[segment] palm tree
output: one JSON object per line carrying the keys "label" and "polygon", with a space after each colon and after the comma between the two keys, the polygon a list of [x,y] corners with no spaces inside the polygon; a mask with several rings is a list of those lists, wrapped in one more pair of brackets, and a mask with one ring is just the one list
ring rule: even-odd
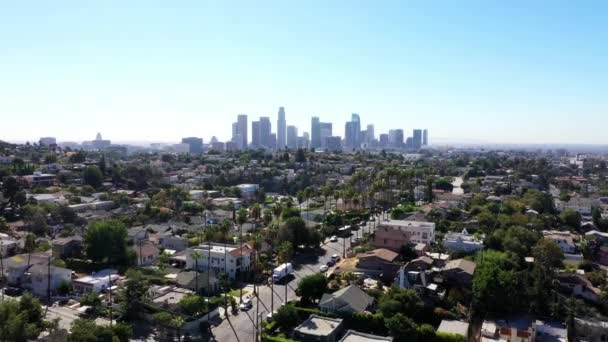
{"label": "palm tree", "polygon": [[202,254],[200,251],[196,250],[191,253],[191,257],[194,259],[195,263],[195,292],[198,293],[199,291],[198,280],[199,282],[199,272],[198,261],[201,257],[202,259]]}
{"label": "palm tree", "polygon": [[[240,252],[240,256],[241,268],[242,268],[242,263],[243,243],[243,239],[242,232],[243,226],[247,221],[247,212],[244,208],[240,208],[238,212],[237,217],[237,222],[239,225],[240,229],[239,233],[240,249],[239,247]],[[241,282],[242,283],[243,283],[243,273],[242,269],[240,269],[239,270],[239,274]],[[238,303],[242,303],[242,295],[243,289],[242,291],[243,284],[240,285],[240,302]]]}

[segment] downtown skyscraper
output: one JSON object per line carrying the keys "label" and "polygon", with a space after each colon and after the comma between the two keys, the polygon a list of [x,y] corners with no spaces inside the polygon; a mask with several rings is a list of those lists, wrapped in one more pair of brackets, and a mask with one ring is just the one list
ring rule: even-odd
{"label": "downtown skyscraper", "polygon": [[287,138],[286,125],[285,112],[284,107],[280,107],[278,112],[277,129],[277,141],[276,143],[277,149],[281,149],[285,147],[287,144]]}
{"label": "downtown skyscraper", "polygon": [[240,114],[237,118],[237,122],[233,123],[232,128],[232,141],[238,149],[243,149],[247,148],[248,144],[248,128],[247,121],[248,123],[248,118],[246,114]]}

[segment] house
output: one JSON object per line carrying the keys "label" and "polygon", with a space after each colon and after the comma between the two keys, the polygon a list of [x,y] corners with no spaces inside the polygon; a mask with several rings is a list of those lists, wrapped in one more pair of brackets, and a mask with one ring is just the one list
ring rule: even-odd
{"label": "house", "polygon": [[410,261],[404,266],[406,271],[413,271],[426,270],[430,269],[433,265],[434,261],[431,257],[425,255],[417,258]]}
{"label": "house", "polygon": [[498,341],[535,342],[536,333],[534,326],[531,320],[526,318],[515,318],[517,319],[497,320],[498,321],[490,320],[486,320],[482,323],[481,334],[479,341],[487,342]]}
{"label": "house", "polygon": [[388,221],[384,221],[379,224],[374,235],[373,245],[378,248],[384,248],[398,252],[400,251],[403,246],[409,243],[422,243],[429,244],[435,241],[435,224],[431,222],[408,221],[400,220],[392,220]]}
{"label": "house", "polygon": [[15,252],[17,248],[17,241],[9,236],[9,235],[2,233],[0,233],[0,258],[3,258],[14,253],[16,253]]}
{"label": "house", "polygon": [[371,251],[357,254],[356,257],[358,260],[357,267],[364,269],[370,269],[381,270],[383,265],[389,263],[395,262],[398,258],[399,254],[389,250],[380,248],[381,249],[375,249]]}
{"label": "house", "polygon": [[73,280],[72,284],[74,292],[78,294],[99,293],[111,287],[114,282],[119,279],[119,275],[118,275],[116,270],[110,269],[104,269],[90,275],[79,278]]}
{"label": "house", "polygon": [[219,280],[215,274],[202,272],[198,273],[194,271],[185,271],[177,274],[175,281],[176,285],[181,288],[187,289],[197,293],[202,291],[207,294],[214,294],[220,291],[220,287]]}
{"label": "house", "polygon": [[[248,272],[252,270],[254,260],[256,251],[249,244],[243,244],[242,250],[240,246],[214,243],[188,248],[185,252],[186,263],[185,264],[186,269],[194,269],[198,265],[199,271],[206,272],[209,267],[216,272],[227,272],[229,279],[235,280],[241,272]],[[194,258],[197,254],[194,252],[198,252],[198,258]]]}
{"label": "house", "polygon": [[568,342],[568,331],[566,325],[560,322],[539,320],[538,319],[534,321],[534,326],[536,334],[535,342]]}
{"label": "house", "polygon": [[585,233],[585,239],[595,239],[600,242],[603,243],[604,243],[608,242],[608,233],[602,232],[596,230],[592,230]]}
{"label": "house", "polygon": [[368,295],[356,285],[350,285],[331,294],[324,294],[319,303],[319,307],[322,312],[336,313],[340,312],[347,313],[359,312],[364,311],[374,304],[374,298]]}
{"label": "house", "polygon": [[53,174],[44,174],[39,171],[35,171],[32,175],[23,176],[21,178],[26,186],[31,187],[45,187],[53,185],[57,176]]}
{"label": "house", "polygon": [[136,265],[141,267],[142,266],[150,266],[154,264],[160,255],[160,251],[158,247],[150,241],[142,241],[131,247],[136,255]]}
{"label": "house", "polygon": [[143,227],[134,227],[127,230],[127,240],[129,243],[134,245],[138,243],[138,242],[145,241],[149,239],[149,234],[147,230]]}
{"label": "house", "polygon": [[463,336],[465,339],[468,338],[469,323],[461,321],[455,320],[442,320],[437,330],[438,333],[443,333]]}
{"label": "house", "polygon": [[467,229],[465,228],[460,233],[456,232],[448,232],[444,237],[443,242],[443,246],[448,250],[452,251],[473,252],[483,249],[484,245],[483,243],[484,235],[478,236],[468,233]]}
{"label": "house", "polygon": [[585,319],[575,318],[574,322],[575,340],[578,341],[599,342],[603,342],[608,341],[608,321],[594,320],[589,320]]}
{"label": "house", "polygon": [[52,240],[52,256],[55,258],[62,258],[60,259],[70,258],[78,256],[81,252],[83,245],[83,240],[81,236],[70,236],[72,237],[59,238]]}
{"label": "house", "polygon": [[470,286],[472,283],[473,275],[477,266],[474,262],[464,259],[456,259],[454,260],[448,261],[446,265],[442,268],[442,274],[446,279],[450,283],[457,284],[461,286]]}
{"label": "house", "polygon": [[559,285],[561,290],[576,297],[584,299],[593,302],[598,302],[600,299],[601,290],[593,285],[587,278],[580,274],[560,273],[557,278],[560,283]]}
{"label": "house", "polygon": [[348,330],[345,334],[338,342],[389,342],[394,341],[392,337],[379,336],[370,334],[367,334],[352,330]]}
{"label": "house", "polygon": [[151,301],[158,306],[171,310],[176,310],[178,307],[180,301],[184,298],[194,293],[189,290],[175,287],[173,286],[153,286],[150,290],[151,297]]}
{"label": "house", "polygon": [[312,314],[308,319],[294,329],[294,335],[297,340],[305,342],[309,341],[322,342],[337,342],[340,335],[343,330],[343,320],[338,318],[332,318],[324,317]]}
{"label": "house", "polygon": [[71,280],[72,270],[59,267],[44,265],[34,265],[29,268],[29,270],[24,274],[26,279],[22,284],[23,287],[30,289],[33,294],[39,297],[45,297],[49,294],[48,290],[50,289],[50,294],[54,294],[59,287],[64,283],[69,283]]}
{"label": "house", "polygon": [[259,189],[259,185],[257,184],[240,184],[236,186],[240,191],[242,199],[243,198],[252,198],[255,196]]}
{"label": "house", "polygon": [[608,246],[604,245],[599,248],[596,255],[596,261],[601,264],[605,266],[608,266]]}
{"label": "house", "polygon": [[4,269],[4,274],[9,285],[20,286],[26,281],[25,272],[33,265],[42,265],[46,266],[50,261],[50,256],[45,253],[37,253],[33,254],[23,254],[15,255],[11,257],[3,259],[2,261]]}
{"label": "house", "polygon": [[159,245],[166,249],[172,250],[178,252],[182,251],[187,249],[188,245],[188,240],[181,237],[168,234],[164,234],[159,236],[158,241]]}
{"label": "house", "polygon": [[577,236],[573,234],[568,231],[544,230],[542,233],[544,238],[554,241],[558,246],[562,249],[563,253],[572,254],[576,253],[576,247],[575,243]]}

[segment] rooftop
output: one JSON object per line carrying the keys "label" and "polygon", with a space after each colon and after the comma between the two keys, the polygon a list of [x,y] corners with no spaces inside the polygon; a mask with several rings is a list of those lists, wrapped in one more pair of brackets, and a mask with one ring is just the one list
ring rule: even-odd
{"label": "rooftop", "polygon": [[338,318],[333,318],[323,317],[313,314],[308,318],[308,319],[294,329],[294,331],[307,335],[322,336],[327,336],[331,334],[341,325],[343,320]]}

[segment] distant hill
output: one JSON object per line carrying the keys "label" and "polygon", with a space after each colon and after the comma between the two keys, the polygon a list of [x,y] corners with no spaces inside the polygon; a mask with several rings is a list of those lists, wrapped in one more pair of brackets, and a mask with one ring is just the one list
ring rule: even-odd
{"label": "distant hill", "polygon": [[0,140],[0,149],[11,148],[13,148],[17,145],[13,144]]}

